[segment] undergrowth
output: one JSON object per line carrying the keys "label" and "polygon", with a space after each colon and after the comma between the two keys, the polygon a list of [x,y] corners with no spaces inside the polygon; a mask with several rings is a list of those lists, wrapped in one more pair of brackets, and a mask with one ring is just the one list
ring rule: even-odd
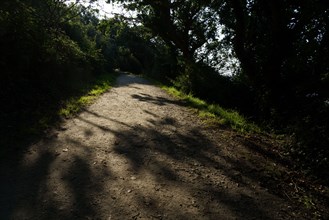
{"label": "undergrowth", "polygon": [[199,110],[199,116],[205,119],[211,123],[217,123],[221,125],[228,126],[240,132],[261,132],[261,130],[258,126],[253,123],[249,122],[246,118],[239,114],[237,111],[225,109],[220,106],[216,104],[210,104],[198,98],[194,97],[190,94],[186,94],[180,91],[173,87],[169,87],[167,86],[161,85],[161,88],[168,92],[170,94],[186,102],[190,106]]}
{"label": "undergrowth", "polygon": [[[111,74],[101,75],[89,80],[81,80],[70,86],[70,88],[60,90],[59,87],[50,88],[42,93],[35,87],[30,86],[30,84],[16,85],[17,89],[16,90],[20,89],[18,93],[12,97],[17,101],[6,104],[7,110],[0,114],[0,118],[3,124],[0,128],[0,130],[4,138],[0,138],[0,159],[11,153],[16,154],[21,149],[23,150],[30,142],[44,134],[51,128],[58,125],[62,118],[72,117],[88,105],[89,105],[99,96],[111,88],[116,78],[117,74],[112,72]],[[20,91],[27,91],[24,93]]]}
{"label": "undergrowth", "polygon": [[115,76],[113,75],[103,75],[100,77],[94,82],[87,86],[86,87],[84,92],[82,95],[76,96],[64,101],[62,107],[59,109],[58,114],[59,116],[68,118],[76,114],[84,107],[89,105],[98,97],[105,92],[110,89],[113,84],[115,80]]}

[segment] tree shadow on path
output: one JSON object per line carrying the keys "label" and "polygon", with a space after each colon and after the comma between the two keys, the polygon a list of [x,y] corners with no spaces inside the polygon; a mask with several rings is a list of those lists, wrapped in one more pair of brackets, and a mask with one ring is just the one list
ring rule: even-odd
{"label": "tree shadow on path", "polygon": [[[92,117],[78,116],[75,120],[81,127],[77,128],[77,132],[81,132],[82,137],[77,138],[64,130],[59,137],[55,134],[29,147],[18,161],[9,161],[5,164],[1,164],[0,207],[0,219],[180,219],[291,219],[291,211],[297,208],[259,184],[259,179],[265,178],[247,158],[243,158],[240,153],[245,151],[253,152],[239,141],[233,140],[231,131],[206,128],[199,123],[195,123],[193,118],[178,119],[172,111],[174,107],[181,107],[180,103],[161,96],[136,92],[144,85],[150,85],[146,80],[132,76],[118,82],[118,86],[130,87],[136,93],[131,95],[132,99],[147,103],[146,108],[138,109],[143,114],[148,116],[145,124],[134,124],[98,111],[87,110],[83,113]],[[160,108],[166,115],[159,116],[153,108]],[[104,137],[105,141],[91,139],[96,136]],[[95,121],[91,117],[98,118],[102,123]]]}

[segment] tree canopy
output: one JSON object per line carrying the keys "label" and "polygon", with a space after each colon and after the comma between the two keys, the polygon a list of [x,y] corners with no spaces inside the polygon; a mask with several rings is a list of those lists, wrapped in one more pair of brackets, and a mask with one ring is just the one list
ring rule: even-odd
{"label": "tree canopy", "polygon": [[[329,49],[328,31],[329,15],[329,3],[324,0],[309,1],[305,0],[298,1],[276,0],[263,1],[259,0],[241,0],[201,1],[189,0],[185,1],[177,0],[151,1],[147,0],[113,0],[109,2],[120,2],[129,10],[135,10],[140,22],[150,29],[154,35],[158,36],[165,41],[168,47],[174,47],[177,51],[176,55],[185,61],[185,70],[177,79],[184,82],[188,81],[192,92],[223,103],[223,99],[216,99],[216,89],[212,90],[208,88],[214,80],[209,74],[212,70],[203,68],[206,66],[211,67],[215,60],[222,59],[221,62],[215,62],[217,67],[221,67],[220,63],[226,63],[235,58],[239,61],[232,62],[236,74],[230,79],[243,86],[244,90],[240,90],[235,87],[225,87],[237,91],[248,90],[253,99],[252,116],[261,120],[270,121],[274,127],[286,130],[297,136],[299,148],[293,147],[293,151],[297,151],[300,155],[305,155],[310,162],[316,164],[327,164],[328,153],[329,95]],[[214,86],[223,87],[223,81],[218,80]],[[206,83],[200,86],[205,79]],[[202,60],[202,54],[206,54]]]}

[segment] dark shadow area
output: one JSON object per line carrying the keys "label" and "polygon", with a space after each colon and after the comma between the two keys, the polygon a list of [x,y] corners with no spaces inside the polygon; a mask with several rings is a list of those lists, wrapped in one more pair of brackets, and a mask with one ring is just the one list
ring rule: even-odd
{"label": "dark shadow area", "polygon": [[[132,126],[125,123],[112,118],[106,117],[98,114],[94,112],[90,111],[87,109],[85,110],[84,111],[84,112],[88,112],[87,113],[95,116],[101,118],[111,121],[112,121],[119,124],[129,127],[130,127]],[[100,127],[101,129],[101,126],[95,124],[96,127]],[[84,119],[80,117],[81,120],[86,120]],[[87,123],[90,122],[88,123],[93,123],[91,122],[87,121]],[[108,128],[102,128],[105,130]]]}
{"label": "dark shadow area", "polygon": [[116,85],[116,87],[127,86],[133,88],[137,88],[139,89],[138,85],[137,87],[136,85],[140,84],[145,85],[153,85],[150,81],[146,79],[136,75],[132,74],[122,74],[118,79]]}
{"label": "dark shadow area", "polygon": [[270,143],[266,143],[265,141],[258,138],[253,137],[253,138],[246,139],[248,138],[239,138],[238,140],[242,145],[246,147],[253,152],[258,153],[273,161],[275,163],[280,164],[284,166],[288,166],[290,167],[292,166],[292,162],[287,160],[287,158],[283,158],[285,157],[279,155],[277,150],[274,145]]}
{"label": "dark shadow area", "polygon": [[157,115],[147,110],[144,110],[144,112],[156,118],[159,117]]}
{"label": "dark shadow area", "polygon": [[143,102],[147,102],[158,105],[163,106],[163,105],[172,104],[182,106],[184,106],[184,102],[175,100],[169,99],[162,97],[154,97],[146,94],[140,93],[141,94],[136,94],[132,95],[132,98],[136,99]]}
{"label": "dark shadow area", "polygon": [[[257,170],[259,170],[265,174],[260,177],[256,175],[255,178],[258,178],[260,184],[268,189],[272,193],[279,195],[280,197],[289,199],[298,197],[301,203],[307,204],[307,200],[315,200],[319,210],[323,209],[322,211],[328,208],[324,205],[329,203],[329,195],[323,191],[325,187],[320,183],[310,177],[299,171],[298,167],[295,167],[293,158],[281,155],[282,151],[282,146],[278,146],[269,139],[261,136],[247,137],[236,136],[235,140],[247,149],[252,155],[260,155],[261,160],[257,161],[258,164],[263,163]],[[311,208],[315,214],[315,205]],[[329,216],[329,212],[325,212],[325,216]],[[281,167],[281,169],[275,168],[277,167]],[[305,199],[303,202],[301,198]]]}
{"label": "dark shadow area", "polygon": [[19,162],[22,156],[31,144],[39,141],[44,137],[49,135],[49,131],[58,126],[62,119],[58,111],[63,108],[68,100],[85,95],[93,86],[103,80],[114,81],[116,74],[114,73],[102,75],[93,75],[90,71],[78,76],[76,72],[72,72],[73,76],[68,77],[62,76],[52,76],[51,72],[43,71],[46,78],[42,79],[19,78],[13,82],[9,81],[5,84],[6,80],[0,82],[0,101],[4,104],[0,112],[0,131],[1,135],[0,142],[0,163],[8,163],[8,160]]}
{"label": "dark shadow area", "polygon": [[[255,182],[262,178],[261,174],[255,175],[250,173],[254,168],[248,164],[238,160],[225,156],[215,144],[209,140],[198,130],[191,130],[185,134],[177,133],[169,136],[155,130],[146,128],[142,128],[130,132],[141,134],[150,137],[154,140],[153,142],[141,143],[138,137],[131,139],[132,134],[128,131],[119,132],[121,135],[117,137],[121,145],[114,147],[115,152],[122,154],[130,160],[132,170],[137,173],[145,169],[152,173],[159,183],[169,181],[181,185],[182,190],[188,190],[192,195],[196,192],[203,191],[203,196],[197,199],[206,201],[200,202],[200,206],[206,209],[211,202],[218,207],[222,205],[226,207],[234,213],[238,217],[246,219],[274,219],[274,217],[263,208],[267,207],[272,207],[271,201],[266,201],[261,205],[259,201],[254,201],[254,197],[241,195],[236,198],[236,195],[230,195],[230,189],[225,190],[212,182],[207,178],[208,169],[212,170],[216,169],[215,173],[221,173],[228,179],[235,184],[253,191],[250,181],[246,182],[245,179],[250,179]],[[192,170],[192,175],[196,175],[199,177],[193,183],[184,175],[180,175],[170,164],[161,162],[161,156],[175,163],[185,164],[182,166]],[[167,124],[173,125],[172,121],[163,120],[157,122],[159,126]],[[206,215],[210,213],[219,218],[223,213],[214,214],[216,210],[208,210],[209,213],[203,213]],[[221,157],[216,161],[213,156]],[[200,167],[194,168],[194,164],[198,164]],[[155,151],[158,154],[154,155]],[[144,164],[148,162],[147,166]]]}
{"label": "dark shadow area", "polygon": [[[179,122],[172,118],[166,118],[161,120],[155,120],[152,127],[135,127],[127,126],[127,129],[118,131],[105,130],[116,135],[116,143],[119,143],[114,146],[114,153],[128,159],[131,171],[137,175],[147,170],[155,179],[159,184],[168,182],[171,184],[178,185],[183,191],[187,191],[191,195],[196,195],[194,199],[198,201],[199,213],[217,219],[221,217],[225,211],[220,206],[226,207],[233,215],[239,219],[276,219],[278,214],[270,213],[276,211],[285,206],[282,202],[287,198],[280,197],[275,191],[268,193],[265,189],[267,185],[263,185],[254,190],[254,184],[259,184],[259,180],[267,178],[262,172],[256,172],[256,168],[252,164],[245,160],[231,156],[221,150],[217,143],[207,138],[200,127],[184,129],[183,131],[169,131],[163,132],[157,129],[162,126],[168,126],[177,127]],[[226,182],[230,182],[228,186],[222,185],[209,179],[209,175],[214,178],[218,175],[223,175]],[[156,208],[147,206],[145,211],[160,213],[164,215],[169,207]],[[174,218],[183,216],[194,218],[178,210]],[[258,195],[254,197],[248,193],[256,191]],[[143,198],[143,192],[134,198]],[[152,201],[157,201],[156,197],[148,199]],[[287,213],[280,217],[289,218]],[[289,209],[299,209],[295,205]],[[92,123],[91,124],[102,129],[102,127]],[[172,164],[179,164],[179,167],[172,166]],[[271,200],[277,196],[276,202]],[[237,194],[231,192],[241,192]],[[218,208],[224,212],[216,210]],[[191,179],[190,176],[196,177]],[[137,204],[141,203],[136,201]]]}
{"label": "dark shadow area", "polygon": [[[54,219],[61,219],[65,220],[76,219],[99,219],[100,214],[95,207],[99,203],[95,195],[103,191],[103,184],[106,179],[111,179],[112,175],[109,170],[105,169],[101,164],[97,165],[93,165],[94,152],[89,151],[90,146],[86,146],[81,142],[71,139],[67,139],[66,142],[75,148],[85,152],[83,156],[64,151],[62,152],[61,144],[53,140],[47,142],[43,142],[44,149],[37,149],[42,152],[32,151],[27,155],[32,155],[33,160],[26,164],[24,160],[20,160],[20,166],[12,167],[10,163],[1,167],[0,216],[1,219],[38,219],[43,220]],[[59,168],[54,169],[54,166]]]}
{"label": "dark shadow area", "polygon": [[32,167],[18,167],[17,162],[15,163],[10,162],[5,165],[1,165],[0,201],[0,214],[1,219],[9,219],[16,205],[21,205],[21,198],[28,198],[28,202],[26,204],[32,209],[39,205],[36,196],[37,192],[42,188],[43,183],[48,173],[49,167],[53,160],[54,160],[54,156],[48,152],[44,152],[40,155],[40,159],[34,163]]}

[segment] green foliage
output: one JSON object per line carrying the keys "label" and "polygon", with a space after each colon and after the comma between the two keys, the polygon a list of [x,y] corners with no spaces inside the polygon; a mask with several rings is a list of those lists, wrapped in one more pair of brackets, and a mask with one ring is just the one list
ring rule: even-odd
{"label": "green foliage", "polygon": [[296,140],[292,153],[299,162],[299,166],[306,168],[328,180],[329,135],[329,113],[328,107],[325,103],[329,98],[329,83],[326,79],[329,70],[328,61],[329,54],[328,39],[328,3],[322,0],[312,1],[300,0],[302,1],[254,1],[247,3],[232,1],[221,9],[224,14],[228,13],[234,18],[235,22],[224,17],[223,20],[228,32],[227,37],[233,41],[237,55],[241,62],[242,70],[247,76],[256,92],[257,103],[259,111],[258,117],[262,117],[278,129],[282,129],[295,135]]}
{"label": "green foliage", "polygon": [[209,119],[209,121],[218,123],[222,125],[228,126],[240,132],[261,132],[260,128],[255,124],[250,122],[236,111],[224,109],[218,105],[214,104],[209,104],[201,99],[197,98],[190,94],[186,94],[174,88],[175,87],[162,86],[162,88],[170,94],[174,96],[179,98],[184,101],[190,106],[199,110],[199,115],[204,118]]}
{"label": "green foliage", "polygon": [[191,84],[190,75],[188,74],[181,74],[175,78],[176,79],[171,81],[173,85],[181,91],[185,93],[189,93],[193,91],[191,91],[192,86]]}
{"label": "green foliage", "polygon": [[152,72],[154,59],[156,55],[156,49],[154,44],[151,40],[152,36],[150,30],[141,25],[133,25],[128,21],[121,17],[118,16],[113,18],[101,21],[98,28],[102,35],[98,42],[103,54],[110,60],[114,69],[118,69],[139,74]]}
{"label": "green foliage", "polygon": [[[3,105],[0,115],[1,126],[0,132],[5,138],[0,140],[1,150],[5,151],[10,149],[14,145],[21,145],[19,141],[23,142],[49,129],[59,118],[59,112],[67,116],[77,111],[86,104],[91,103],[94,98],[106,90],[112,81],[104,78],[93,87],[91,83],[103,73],[111,70],[110,61],[102,51],[98,41],[103,34],[97,29],[99,21],[88,8],[76,4],[66,5],[65,1],[57,0],[33,1],[35,0],[17,1],[5,0],[0,2],[0,66],[1,70],[0,81],[0,100]],[[82,93],[87,95],[81,97]],[[67,106],[63,107],[65,102]]]}
{"label": "green foliage", "polygon": [[58,112],[59,116],[68,117],[74,116],[74,115],[80,111],[85,107],[89,105],[98,97],[102,94],[109,90],[114,83],[115,79],[116,78],[112,75],[108,74],[104,75],[101,75],[95,82],[91,83],[91,85],[86,86],[84,94],[74,97],[72,97],[65,101],[63,101],[63,106]]}
{"label": "green foliage", "polygon": [[[199,97],[215,102],[230,108],[241,110],[259,121],[263,121],[273,127],[295,135],[298,156],[303,165],[313,167],[313,171],[322,173],[322,177],[326,178],[329,163],[325,162],[329,155],[328,118],[329,83],[328,78],[329,36],[328,32],[329,18],[328,3],[322,0],[310,1],[305,0],[297,1],[243,1],[235,0],[213,1],[177,1],[115,0],[124,3],[128,9],[137,11],[139,20],[150,28],[155,35],[160,36],[169,48],[175,48],[171,51],[182,64],[176,64],[179,74],[172,76],[175,86],[187,93],[192,92]],[[196,64],[203,62],[208,66],[217,67],[221,70],[232,56],[236,56],[231,66],[240,65],[230,83],[225,77],[220,78]],[[226,60],[223,65],[222,59]]]}
{"label": "green foliage", "polygon": [[217,14],[215,10],[211,7],[208,7],[211,1],[197,1],[193,0],[179,1],[156,1],[138,0],[134,1],[126,0],[111,0],[108,2],[119,2],[124,4],[126,8],[137,12],[139,20],[147,27],[151,29],[154,35],[158,35],[170,46],[174,46],[179,49],[185,59],[189,60],[193,60],[194,52],[209,40],[215,38],[216,32],[216,22],[214,18]]}

